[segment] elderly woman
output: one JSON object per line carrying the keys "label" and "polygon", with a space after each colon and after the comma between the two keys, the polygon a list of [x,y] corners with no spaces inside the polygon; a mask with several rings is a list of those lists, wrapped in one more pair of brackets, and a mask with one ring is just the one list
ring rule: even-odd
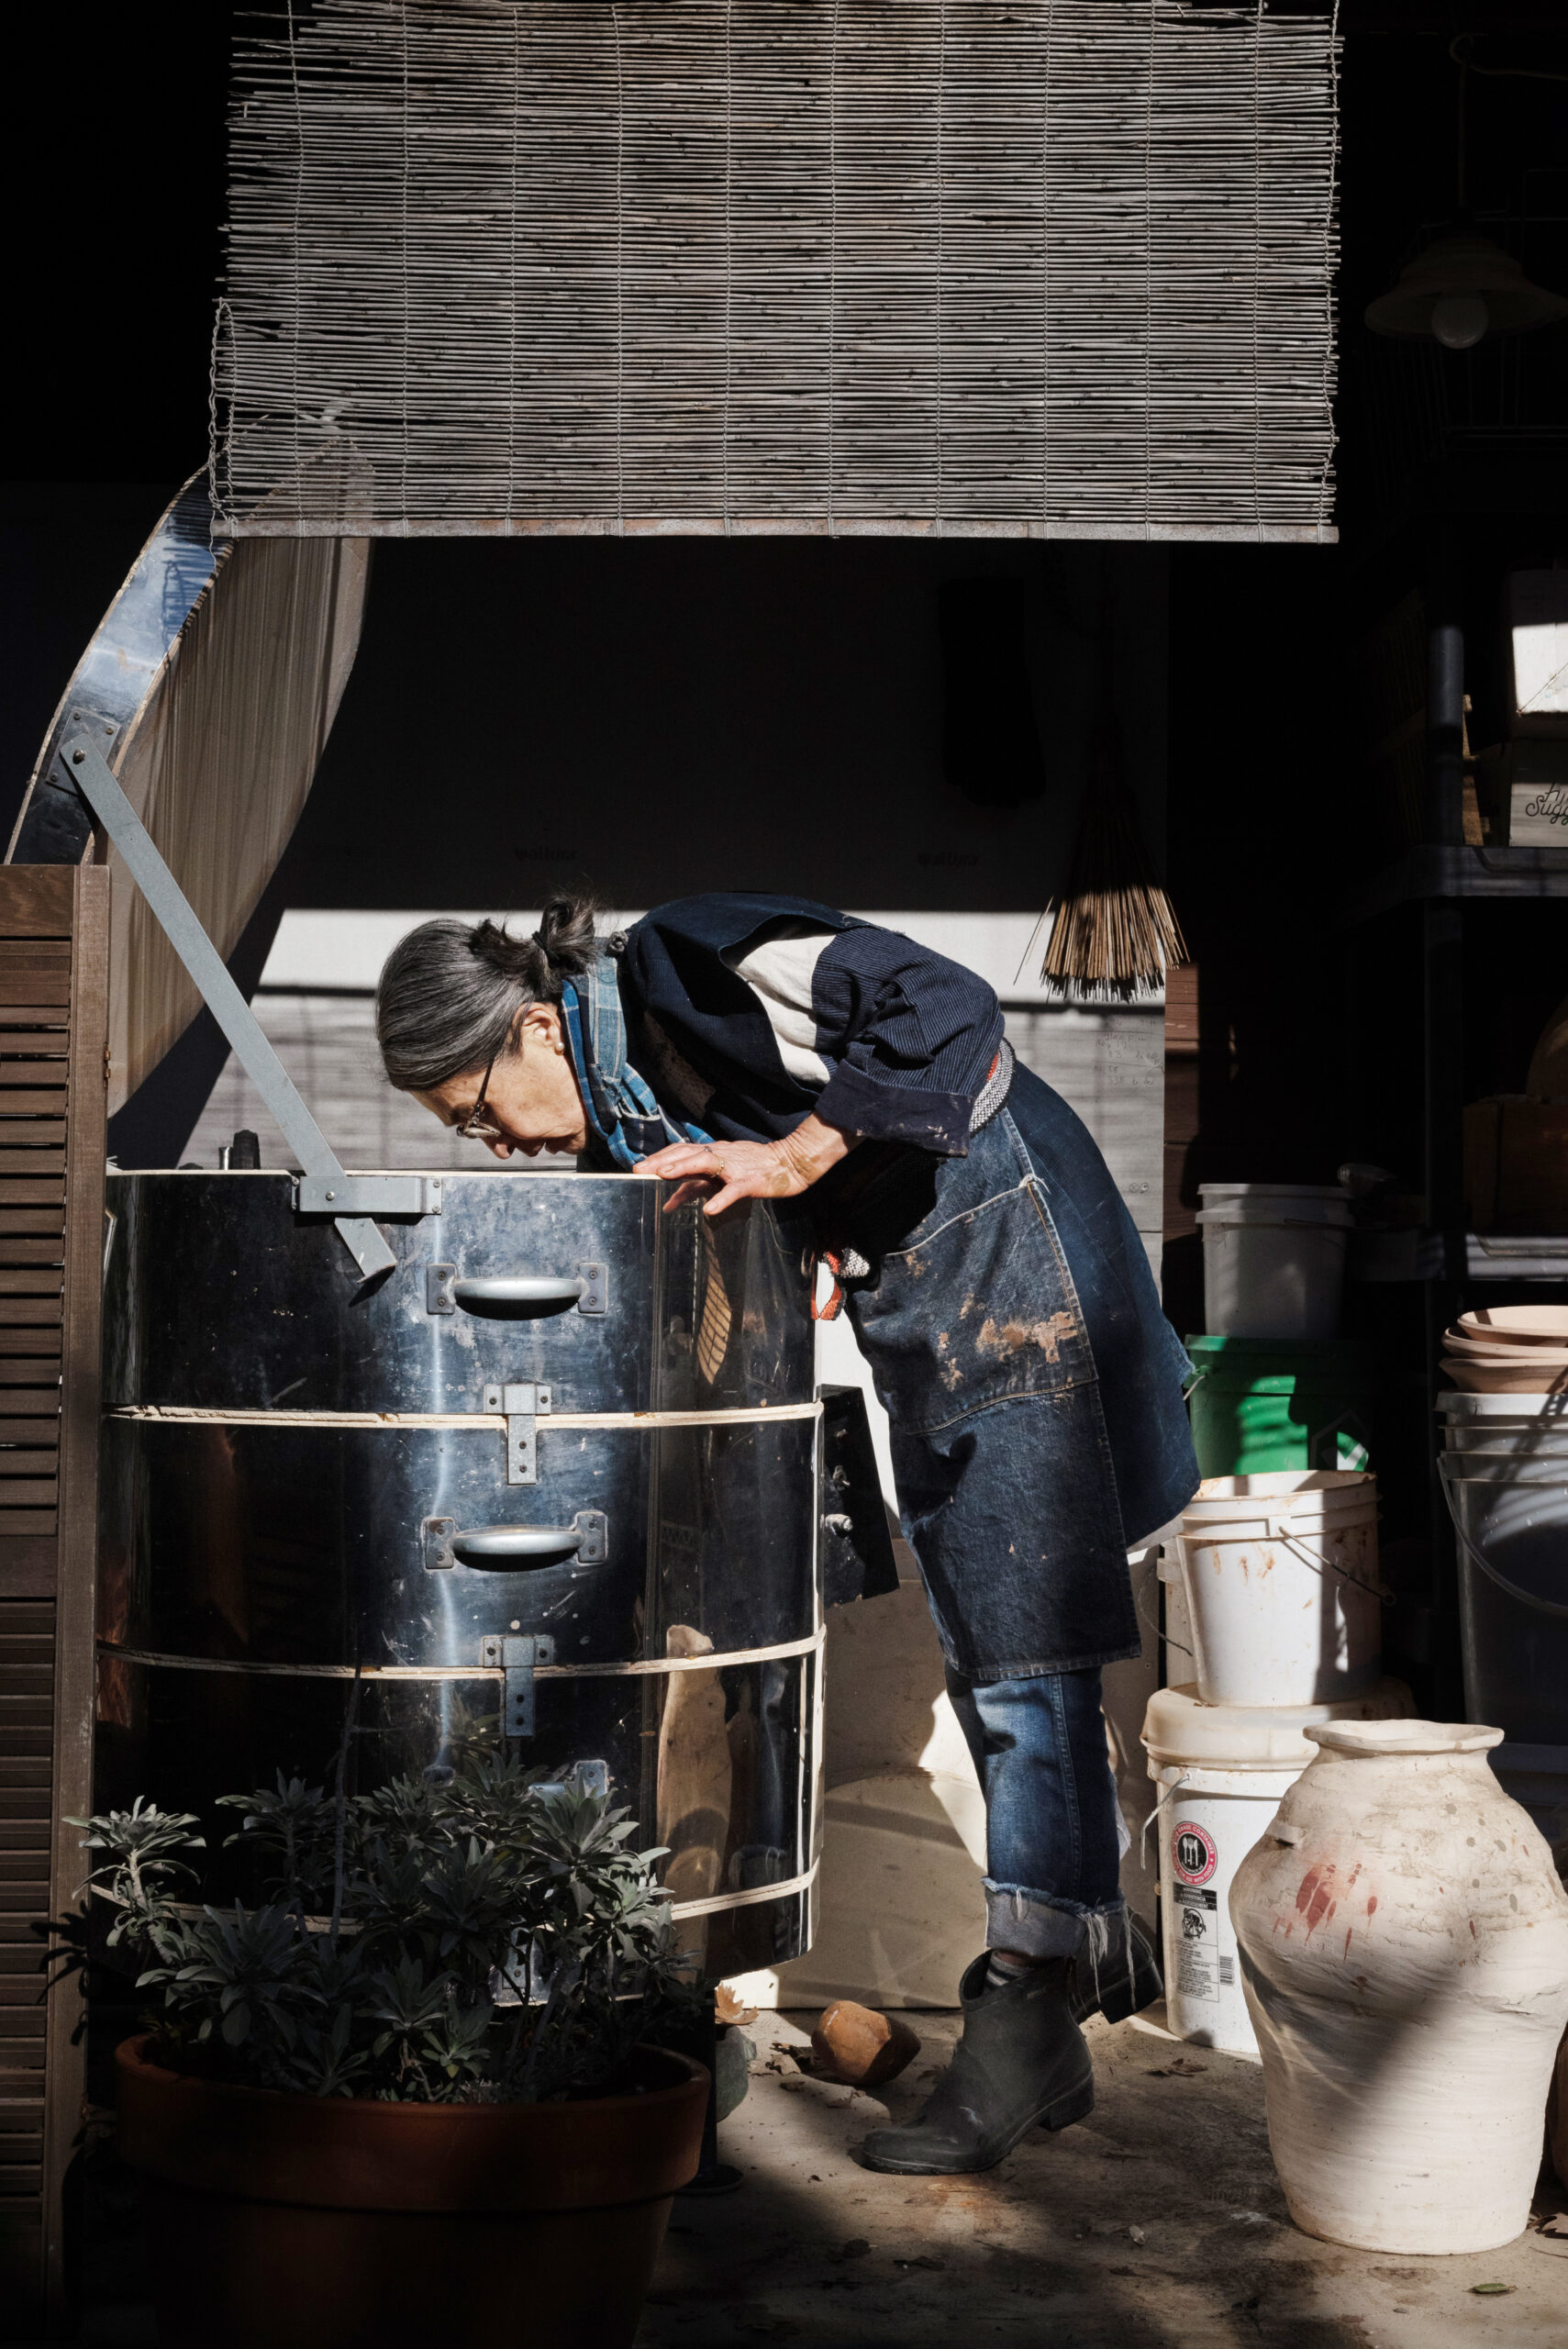
{"label": "elderly woman", "polygon": [[923,1575],[955,1706],[986,1798],[988,1942],[960,1984],[964,2032],[952,2063],[916,2124],[873,2132],[865,2154],[873,2168],[926,2175],[983,2169],[999,2161],[1032,2125],[1062,2128],[1092,2109],[1092,2065],[1079,2024],[1091,2010],[1121,2019],[1159,1994],[1154,1957],[1126,1915],[1118,1883],[1120,1828],[1100,1705],[1100,1667],[1140,1650],[1126,1551],[1183,1508],[1198,1483],[1182,1397],[1187,1358],[1162,1314],[1142,1245],[1097,1150],[1068,1105],[1013,1059],[996,995],[973,974],[896,934],[801,898],[717,893],[663,906],[607,942],[595,938],[588,902],[558,897],[528,940],[490,923],[428,922],[399,943],[379,983],[378,1033],[389,1081],[497,1153],[575,1152],[584,1164],[700,1181],[710,1217],[744,1199],[808,1195],[822,1247],[889,1416],[901,1521]]}

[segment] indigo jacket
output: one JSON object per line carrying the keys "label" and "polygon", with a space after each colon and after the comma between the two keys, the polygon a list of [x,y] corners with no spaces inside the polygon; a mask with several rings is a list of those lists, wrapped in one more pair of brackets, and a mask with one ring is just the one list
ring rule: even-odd
{"label": "indigo jacket", "polygon": [[1005,1104],[972,1132],[975,1100],[997,1067],[1005,1026],[995,993],[975,974],[895,933],[800,897],[720,893],[654,909],[628,932],[619,966],[631,1058],[664,1106],[719,1138],[779,1139],[812,1111],[863,1139],[807,1196],[825,1245],[853,1250],[869,1269],[848,1282],[848,1308],[890,1419],[899,1505],[949,1664],[976,1681],[1095,1666],[1140,1652],[1126,1549],[1180,1512],[1199,1482],[1182,1391],[1188,1358],[1162,1311],[1143,1245],[1098,1150],[1070,1106],[1029,1071],[1016,1066]]}

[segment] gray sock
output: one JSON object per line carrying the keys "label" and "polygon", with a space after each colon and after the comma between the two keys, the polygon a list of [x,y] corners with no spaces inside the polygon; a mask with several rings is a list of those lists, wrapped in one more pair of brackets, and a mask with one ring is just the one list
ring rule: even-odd
{"label": "gray sock", "polygon": [[984,1986],[990,1989],[1005,1988],[1029,1975],[1037,1965],[1049,1962],[1008,1952],[993,1950],[989,1954]]}

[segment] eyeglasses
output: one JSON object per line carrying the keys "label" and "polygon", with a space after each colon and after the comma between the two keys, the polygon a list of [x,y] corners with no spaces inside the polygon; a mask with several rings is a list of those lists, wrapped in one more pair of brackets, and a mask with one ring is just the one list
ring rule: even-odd
{"label": "eyeglasses", "polygon": [[465,1119],[456,1125],[454,1130],[461,1138],[485,1141],[501,1139],[501,1130],[494,1121],[484,1117],[489,1083],[501,1050],[499,1046],[488,1062],[473,1108]]}

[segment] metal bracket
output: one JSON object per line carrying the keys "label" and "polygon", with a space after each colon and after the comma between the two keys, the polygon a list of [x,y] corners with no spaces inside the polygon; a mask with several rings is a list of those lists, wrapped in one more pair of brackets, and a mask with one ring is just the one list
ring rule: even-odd
{"label": "metal bracket", "polygon": [[506,1420],[506,1480],[509,1486],[530,1486],[538,1483],[537,1418],[550,1415],[553,1391],[549,1386],[521,1383],[486,1386],[484,1391],[484,1408],[486,1413],[504,1413]]}
{"label": "metal bracket", "polygon": [[595,1510],[575,1512],[573,1522],[581,1536],[577,1554],[577,1565],[589,1566],[605,1564],[607,1558],[607,1520],[606,1512]]}
{"label": "metal bracket", "polygon": [[[150,836],[102,755],[117,729],[92,712],[75,707],[66,721],[54,762],[66,785],[77,791],[117,850],[239,1062],[307,1174],[344,1182],[343,1170]],[[391,1273],[397,1260],[385,1238],[367,1217],[351,1213],[335,1218],[337,1230],[365,1279]]]}
{"label": "metal bracket", "polygon": [[339,1218],[346,1213],[373,1217],[420,1219],[442,1214],[442,1177],[393,1174],[307,1174],[295,1179],[293,1202],[295,1214]]}
{"label": "metal bracket", "polygon": [[457,1530],[457,1519],[448,1518],[428,1518],[422,1520],[420,1528],[423,1562],[427,1570],[433,1571],[453,1568],[455,1562],[450,1545],[451,1538]]}
{"label": "metal bracket", "polygon": [[498,1635],[484,1638],[481,1643],[481,1664],[491,1668],[501,1666],[504,1672],[503,1735],[509,1739],[530,1739],[535,1735],[536,1700],[534,1675],[537,1667],[554,1664],[556,1644],[552,1635],[538,1634],[518,1636]]}
{"label": "metal bracket", "polygon": [[584,1286],[576,1309],[583,1315],[590,1317],[604,1316],[607,1311],[607,1268],[604,1263],[577,1262],[573,1269],[584,1279]]}

